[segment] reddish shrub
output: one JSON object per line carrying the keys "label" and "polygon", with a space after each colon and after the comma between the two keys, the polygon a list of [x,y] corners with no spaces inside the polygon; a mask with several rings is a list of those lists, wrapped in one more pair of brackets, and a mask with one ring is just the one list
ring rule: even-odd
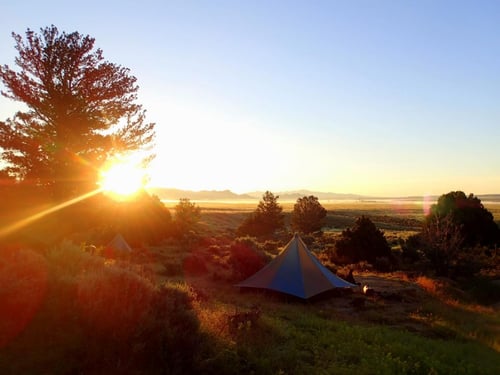
{"label": "reddish shrub", "polygon": [[17,249],[15,250],[0,250],[0,348],[4,347],[22,331],[28,324],[38,310],[45,297],[47,289],[47,266],[44,258],[39,254],[31,250]]}
{"label": "reddish shrub", "polygon": [[231,265],[233,272],[233,276],[235,280],[242,280],[252,275],[263,267],[266,263],[266,259],[263,253],[255,249],[244,243],[235,242],[230,248],[230,255],[229,264]]}
{"label": "reddish shrub", "polygon": [[208,271],[206,264],[206,260],[200,255],[196,254],[189,254],[184,260],[184,271],[186,275],[202,275]]}
{"label": "reddish shrub", "polygon": [[154,292],[154,288],[151,282],[145,278],[132,271],[111,265],[94,271],[81,274],[78,278],[77,300],[83,323],[90,331],[100,335],[109,335],[119,338],[126,338],[132,333],[148,308]]}

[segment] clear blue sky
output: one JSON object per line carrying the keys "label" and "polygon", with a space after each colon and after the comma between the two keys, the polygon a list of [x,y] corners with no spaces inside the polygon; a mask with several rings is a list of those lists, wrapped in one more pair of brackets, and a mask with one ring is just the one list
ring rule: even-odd
{"label": "clear blue sky", "polygon": [[[15,54],[11,32],[24,33],[28,27],[34,30],[53,24],[67,32],[76,31],[94,36],[106,59],[131,69],[140,84],[139,100],[148,111],[148,120],[157,123],[157,157],[151,171],[152,182],[166,186],[194,189],[230,189],[237,192],[260,190],[279,191],[301,189],[386,196],[440,194],[456,189],[479,194],[500,192],[500,1],[375,1],[102,1],[52,1],[14,1],[0,4],[0,64],[12,64]],[[0,120],[13,115],[16,106],[3,97],[0,101]]]}

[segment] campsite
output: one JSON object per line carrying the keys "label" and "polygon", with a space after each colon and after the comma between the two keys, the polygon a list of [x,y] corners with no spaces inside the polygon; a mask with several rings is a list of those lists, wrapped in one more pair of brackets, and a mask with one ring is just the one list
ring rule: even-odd
{"label": "campsite", "polygon": [[[339,374],[402,374],[454,373],[495,374],[499,368],[499,323],[497,289],[487,283],[478,284],[466,290],[455,281],[402,270],[379,272],[366,263],[336,268],[334,274],[345,278],[351,268],[358,284],[351,288],[335,288],[308,299],[267,289],[237,287],[245,278],[234,274],[235,269],[246,271],[230,257],[234,240],[231,234],[250,210],[249,205],[206,203],[202,206],[196,241],[188,242],[171,239],[152,245],[129,246],[126,242],[127,233],[122,233],[103,247],[89,250],[68,242],[50,251],[43,259],[27,250],[4,259],[2,275],[5,283],[29,264],[31,276],[23,279],[13,292],[18,294],[18,301],[27,311],[19,319],[19,329],[4,336],[0,359],[2,374],[36,373],[48,368],[53,375],[80,371],[87,373],[188,373],[225,374],[242,373],[277,374],[326,373]],[[389,227],[387,234],[397,246],[397,238],[406,238],[415,232],[414,223],[423,217],[421,205],[354,202],[328,205],[327,222],[339,224],[361,213],[379,220],[378,225]],[[251,238],[241,238],[238,244],[257,245],[275,259],[289,244],[311,252],[301,237],[289,234],[263,243]],[[114,243],[118,254],[109,259],[106,249]],[[339,232],[328,226],[322,236],[338,236]],[[333,267],[316,249],[314,257]],[[160,287],[162,299],[152,291]],[[374,293],[363,293],[365,284]],[[247,246],[243,256],[252,255]],[[311,236],[305,239],[314,247]],[[478,287],[487,289],[485,293],[478,292]],[[284,203],[286,216],[290,206]],[[43,263],[47,267],[34,272]],[[297,273],[288,269],[286,275]]]}
{"label": "campsite", "polygon": [[227,1],[90,1],[74,2],[22,0],[1,2],[0,52],[0,375],[402,375],[500,375],[500,186],[499,120],[500,2],[408,1]]}

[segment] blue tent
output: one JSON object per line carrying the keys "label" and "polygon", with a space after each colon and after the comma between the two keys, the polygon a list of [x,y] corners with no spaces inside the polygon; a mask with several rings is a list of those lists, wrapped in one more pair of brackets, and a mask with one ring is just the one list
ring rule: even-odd
{"label": "blue tent", "polygon": [[357,286],[340,278],[334,274],[324,266],[320,262],[308,249],[306,245],[296,233],[293,238],[279,255],[267,265],[259,271],[244,281],[236,285],[239,287],[268,289],[296,296],[305,299],[335,288],[344,288]]}
{"label": "blue tent", "polygon": [[121,254],[127,254],[133,251],[132,250],[132,249],[126,241],[121,234],[116,234],[114,238],[109,242],[105,249],[106,252],[111,256]]}

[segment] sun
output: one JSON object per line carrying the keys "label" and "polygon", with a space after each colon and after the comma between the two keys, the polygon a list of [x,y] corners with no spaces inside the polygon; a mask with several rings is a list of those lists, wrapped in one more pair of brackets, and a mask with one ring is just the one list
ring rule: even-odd
{"label": "sun", "polygon": [[117,159],[107,164],[100,172],[99,186],[103,192],[116,199],[120,199],[121,200],[130,198],[144,188],[146,180],[146,172],[139,162],[128,159]]}

